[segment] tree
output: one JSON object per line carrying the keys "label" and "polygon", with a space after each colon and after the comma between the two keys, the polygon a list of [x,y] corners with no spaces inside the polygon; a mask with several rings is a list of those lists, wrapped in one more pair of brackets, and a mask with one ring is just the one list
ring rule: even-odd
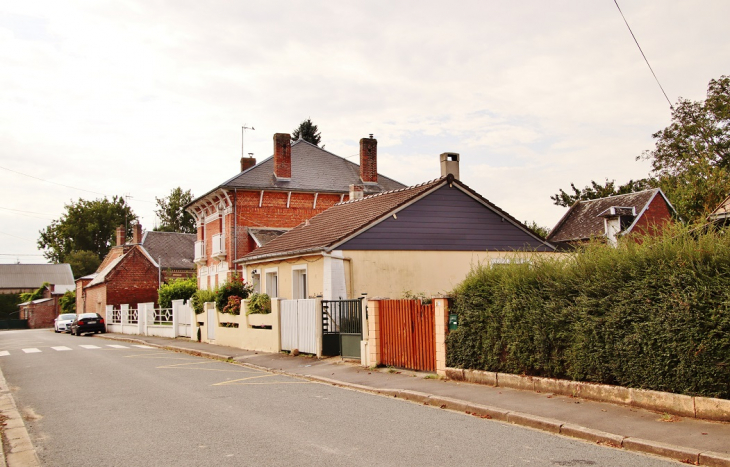
{"label": "tree", "polygon": [[76,290],[71,290],[66,292],[59,300],[59,302],[61,313],[76,313]]}
{"label": "tree", "polygon": [[156,231],[185,233],[196,233],[195,218],[183,208],[193,200],[193,196],[190,190],[184,191],[179,187],[173,189],[168,197],[160,198],[155,198],[159,209],[155,210],[156,215],[160,218],[161,225],[155,228]]}
{"label": "tree", "polygon": [[89,201],[80,199],[75,203],[65,205],[66,212],[57,220],[53,220],[51,224],[40,232],[40,237],[37,243],[39,248],[44,250],[44,257],[56,263],[64,263],[69,254],[76,251],[84,250],[92,252],[100,258],[105,257],[113,244],[116,228],[121,225],[127,225],[126,235],[131,237],[131,227],[137,217],[122,197],[115,196],[110,200],[106,198]]}
{"label": "tree", "polygon": [[44,282],[39,288],[32,292],[28,292],[20,293],[20,299],[24,302],[30,302],[41,298],[45,289],[50,286],[50,282]]}
{"label": "tree", "polygon": [[630,180],[625,184],[616,187],[615,180],[609,181],[607,178],[604,186],[592,180],[591,185],[581,189],[576,188],[575,184],[571,183],[572,194],[567,193],[562,189],[556,194],[551,197],[555,205],[566,207],[570,207],[578,201],[585,200],[597,199],[615,195],[633,193],[651,188],[656,185],[656,181],[650,178],[635,180]]}
{"label": "tree", "polygon": [[545,239],[550,232],[550,228],[545,227],[538,224],[534,221],[530,222],[526,221],[522,223],[529,229],[540,236]]}
{"label": "tree", "polygon": [[321,134],[318,130],[317,125],[313,124],[310,117],[308,119],[301,122],[298,128],[295,129],[292,133],[292,141],[296,141],[300,138],[314,145],[319,146],[321,139]]}
{"label": "tree", "polygon": [[681,98],[672,110],[672,122],[668,127],[653,134],[655,141],[655,149],[646,151],[638,159],[651,160],[653,176],[658,179],[658,184],[665,192],[681,217],[688,222],[704,219],[708,213],[730,193],[730,76],[722,76],[708,83],[707,98],[704,102],[696,102]]}
{"label": "tree", "polygon": [[79,250],[68,253],[64,259],[64,262],[69,263],[73,272],[75,279],[88,275],[96,271],[101,262],[101,258],[94,252],[86,250]]}

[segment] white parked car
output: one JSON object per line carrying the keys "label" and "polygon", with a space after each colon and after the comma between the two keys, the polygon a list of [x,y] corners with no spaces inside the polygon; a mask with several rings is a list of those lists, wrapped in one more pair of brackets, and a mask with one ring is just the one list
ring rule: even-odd
{"label": "white parked car", "polygon": [[60,314],[54,321],[54,330],[56,333],[61,332],[65,332],[70,329],[70,325],[77,316],[76,314],[69,313],[65,314]]}

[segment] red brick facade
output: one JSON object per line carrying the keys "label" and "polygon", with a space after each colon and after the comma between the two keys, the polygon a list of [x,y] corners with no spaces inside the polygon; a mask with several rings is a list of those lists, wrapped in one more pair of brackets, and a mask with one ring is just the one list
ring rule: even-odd
{"label": "red brick facade", "polygon": [[54,321],[59,312],[58,296],[56,296],[47,301],[22,306],[20,312],[20,319],[27,319],[29,328],[31,329],[46,328],[50,328],[54,326]]}
{"label": "red brick facade", "polygon": [[372,138],[364,138],[360,140],[360,174],[362,182],[367,183],[377,183],[378,174],[377,173],[377,140]]}
{"label": "red brick facade", "polygon": [[[158,302],[159,270],[140,249],[137,245],[130,247],[122,260],[110,271],[106,275],[102,283],[88,286],[83,289],[84,295],[81,300],[83,304],[83,312],[95,312],[104,316],[104,310],[108,304],[117,307],[122,304],[128,304],[132,307],[136,307],[140,303]],[[78,307],[77,314],[82,312]]]}
{"label": "red brick facade", "polygon": [[664,199],[661,195],[657,195],[649,204],[643,215],[638,220],[632,232],[647,233],[654,234],[661,230],[662,227],[671,221],[671,213],[669,207]]}

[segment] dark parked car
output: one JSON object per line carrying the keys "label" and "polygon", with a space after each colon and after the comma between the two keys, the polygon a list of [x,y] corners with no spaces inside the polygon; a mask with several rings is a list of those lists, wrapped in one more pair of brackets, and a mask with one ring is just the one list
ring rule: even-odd
{"label": "dark parked car", "polygon": [[70,326],[72,334],[78,336],[85,333],[101,333],[105,332],[105,323],[103,318],[98,313],[85,313],[79,315],[72,323]]}

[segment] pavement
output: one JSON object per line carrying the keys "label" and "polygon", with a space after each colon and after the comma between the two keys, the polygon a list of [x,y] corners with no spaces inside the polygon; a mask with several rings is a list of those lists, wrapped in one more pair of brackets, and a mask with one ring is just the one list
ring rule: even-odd
{"label": "pavement", "polygon": [[307,379],[350,389],[393,397],[441,409],[458,411],[474,416],[550,432],[616,448],[655,455],[694,465],[722,466],[730,467],[730,423],[708,421],[675,416],[614,404],[552,394],[489,386],[439,378],[434,374],[390,368],[364,368],[356,361],[344,360],[339,357],[320,359],[306,355],[291,356],[285,353],[266,353],[197,342],[186,338],[168,338],[107,333],[95,337],[143,344],[204,357],[225,360],[263,370]]}

